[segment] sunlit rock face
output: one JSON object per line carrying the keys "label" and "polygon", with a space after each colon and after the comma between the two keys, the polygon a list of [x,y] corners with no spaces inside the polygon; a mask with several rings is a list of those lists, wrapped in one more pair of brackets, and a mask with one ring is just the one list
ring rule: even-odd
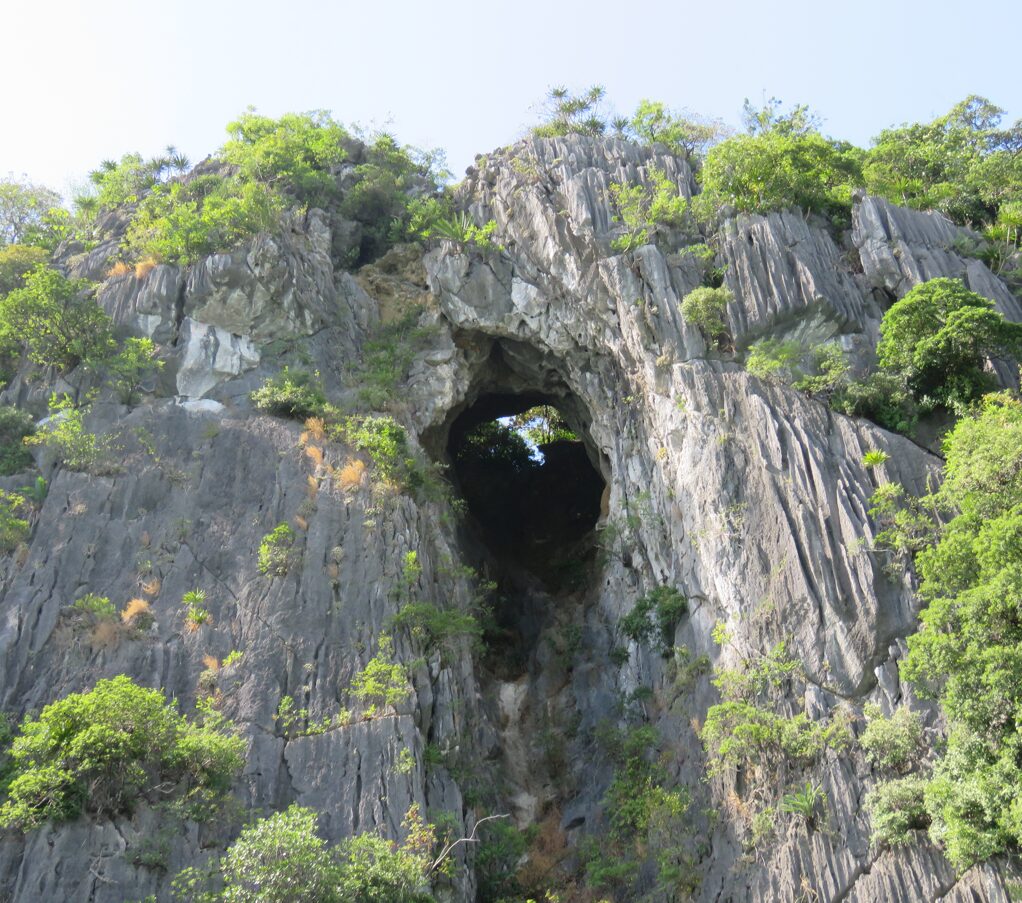
{"label": "sunlit rock face", "polygon": [[[395,274],[341,271],[328,219],[316,211],[234,252],[105,282],[98,297],[119,324],[170,349],[157,393],[136,407],[96,406],[90,426],[122,435],[118,473],[102,476],[54,472],[26,554],[4,563],[0,635],[0,701],[15,716],[122,672],[191,706],[202,692],[203,656],[245,655],[214,687],[248,740],[247,765],[235,791],[242,806],[270,812],[295,801],[317,809],[328,840],[372,829],[398,839],[412,803],[467,835],[478,818],[500,811],[554,839],[562,872],[578,866],[577,850],[608,835],[604,798],[615,768],[597,740],[604,726],[638,718],[654,725],[668,776],[691,796],[685,830],[670,842],[686,850],[694,900],[1007,900],[999,864],[956,875],[935,847],[871,850],[862,799],[877,779],[856,747],[827,753],[797,777],[826,793],[824,827],[811,831],[787,819],[754,851],[748,851],[747,774],[705,779],[705,756],[696,730],[719,695],[705,672],[680,688],[675,658],[623,634],[622,621],[645,593],[670,585],[689,601],[668,643],[722,667],[784,643],[806,672],[807,687],[779,704],[818,721],[841,714],[858,730],[864,703],[918,705],[896,670],[917,612],[910,579],[873,552],[869,497],[883,480],[920,492],[939,470],[939,459],[907,439],[832,412],[823,402],[749,376],[741,364],[745,348],[761,336],[839,342],[855,367],[869,365],[884,309],[918,280],[960,274],[1017,320],[1015,299],[987,269],[945,250],[957,231],[943,220],[862,197],[855,202],[852,233],[840,237],[796,214],[739,217],[722,225],[718,261],[734,297],[725,314],[736,352],[711,349],[678,308],[704,276],[684,247],[698,238],[670,232],[626,255],[610,245],[620,230],[608,200],[609,185],[665,172],[687,196],[696,186],[686,161],[621,140],[532,139],[481,158],[459,191],[477,221],[496,220],[499,252],[440,244]],[[514,413],[500,398],[558,406],[580,443],[557,464],[555,483],[486,488],[484,509],[459,515],[451,500],[480,474],[451,473],[454,492],[396,491],[367,473],[353,480],[339,476],[356,452],[339,441],[303,437],[302,424],[258,414],[248,397],[296,341],[337,402],[352,398],[351,372],[381,319],[381,293],[400,284],[399,296],[418,299],[425,334],[390,410],[407,428],[412,452],[450,466],[463,417]],[[166,869],[140,866],[134,852],[156,831],[160,815],[144,807],[134,817],[53,825],[0,844],[0,884],[11,901],[170,899],[170,877],[224,850],[241,823],[174,823],[166,832]],[[351,707],[350,680],[375,654],[385,633],[409,669],[414,692],[382,717],[353,717],[321,731],[308,728]],[[409,600],[474,611],[487,582],[495,627],[483,652],[467,638],[433,649],[392,621]],[[123,602],[148,592],[156,622],[146,632],[101,636],[75,628],[62,611],[85,591]],[[255,560],[262,537],[283,521],[296,529],[295,562],[285,576],[261,576]],[[460,903],[476,900],[475,849],[464,844],[439,896]],[[212,621],[187,630],[181,596],[198,587],[206,591]],[[651,866],[640,872],[635,893],[668,901]],[[274,716],[287,695],[307,714],[295,729]],[[501,530],[501,506],[518,508],[517,534]],[[861,463],[870,449],[890,455],[879,469]],[[710,635],[721,622],[732,638],[723,648]],[[533,511],[547,502],[557,508],[542,522]],[[92,253],[77,266],[100,271]]]}

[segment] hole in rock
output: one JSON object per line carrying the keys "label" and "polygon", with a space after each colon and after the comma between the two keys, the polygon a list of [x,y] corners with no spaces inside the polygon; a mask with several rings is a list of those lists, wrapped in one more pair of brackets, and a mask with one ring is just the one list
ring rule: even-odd
{"label": "hole in rock", "polygon": [[572,591],[584,580],[592,545],[592,534],[600,513],[605,482],[592,464],[584,441],[553,398],[536,392],[518,395],[488,395],[481,398],[457,418],[451,427],[448,450],[454,474],[479,538],[504,572],[519,570],[538,578],[549,593]]}

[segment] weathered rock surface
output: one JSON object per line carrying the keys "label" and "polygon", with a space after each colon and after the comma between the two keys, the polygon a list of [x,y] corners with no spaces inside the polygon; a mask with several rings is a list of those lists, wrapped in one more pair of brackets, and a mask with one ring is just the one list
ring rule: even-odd
{"label": "weathered rock surface", "polygon": [[[622,256],[610,250],[617,228],[606,195],[611,182],[646,178],[656,165],[689,194],[695,186],[685,161],[616,140],[528,140],[481,160],[461,190],[479,220],[496,219],[503,252],[482,254],[446,244],[424,256],[430,296],[421,316],[431,336],[410,366],[399,404],[415,442],[442,457],[453,418],[488,393],[539,393],[560,403],[608,484],[603,560],[593,565],[585,585],[557,597],[533,589],[534,639],[521,677],[497,681],[464,644],[438,655],[397,632],[397,657],[414,665],[414,696],[393,712],[306,734],[273,718],[282,696],[292,696],[313,724],[350,706],[350,678],[370,659],[407,593],[438,606],[468,608],[477,588],[461,566],[484,560],[443,500],[393,491],[368,478],[345,484],[335,471],[353,451],[324,439],[310,455],[295,424],[254,414],[245,394],[272,366],[275,340],[301,341],[332,395],[343,393],[343,372],[380,316],[374,291],[406,307],[422,292],[401,260],[359,280],[334,269],[330,225],[316,212],[243,250],[209,258],[184,274],[171,266],[105,283],[99,298],[120,324],[166,343],[174,394],[134,408],[98,405],[92,426],[121,436],[120,473],[102,477],[55,471],[25,558],[5,562],[0,628],[0,702],[17,716],[106,676],[125,673],[193,704],[205,656],[243,651],[243,661],[215,676],[224,711],[244,728],[250,750],[237,795],[244,806],[271,810],[297,801],[320,810],[326,837],[373,829],[397,838],[409,804],[447,813],[467,832],[479,816],[477,785],[497,788],[518,820],[551,818],[568,845],[606,830],[600,804],[613,770],[592,736],[639,686],[653,690],[644,711],[664,739],[670,773],[690,791],[696,900],[1007,900],[1000,864],[974,870],[959,879],[930,844],[880,853],[871,849],[862,799],[876,778],[860,754],[827,755],[807,775],[827,792],[826,831],[781,823],[777,838],[750,855],[734,777],[705,783],[703,750],[693,727],[717,697],[706,676],[680,691],[659,653],[625,639],[619,623],[642,594],[667,583],[691,600],[673,642],[721,664],[786,640],[809,677],[809,691],[785,704],[818,720],[844,708],[855,723],[864,702],[911,699],[895,668],[916,613],[909,576],[890,577],[870,547],[869,496],[880,480],[922,490],[941,462],[905,438],[842,416],[790,389],[764,384],[710,348],[679,313],[679,302],[702,278],[676,234]],[[1017,319],[1016,301],[982,265],[940,249],[957,231],[938,219],[863,198],[855,205],[854,254],[795,214],[740,218],[725,225],[718,252],[735,298],[727,316],[739,345],[763,335],[797,334],[812,342],[840,335],[846,349],[867,360],[887,298],[932,275],[963,275]],[[144,807],[133,818],[50,827],[0,844],[0,884],[11,901],[169,899],[165,874],[132,864],[132,852],[152,833],[155,815]],[[146,633],[84,629],[62,610],[86,590],[124,601],[143,592],[152,601],[157,623]],[[180,824],[168,832],[166,874],[219,852],[237,829]],[[260,538],[285,520],[298,530],[298,560],[285,577],[261,577],[255,565]],[[187,631],[180,597],[194,587],[207,590],[213,623]],[[444,894],[454,901],[474,900],[471,853]],[[869,449],[884,449],[890,460],[874,471],[861,464]],[[709,634],[724,621],[734,642],[723,652]],[[412,550],[422,569],[409,588],[403,560]],[[560,766],[550,764],[549,736],[558,742]],[[624,665],[611,652],[627,645]]]}

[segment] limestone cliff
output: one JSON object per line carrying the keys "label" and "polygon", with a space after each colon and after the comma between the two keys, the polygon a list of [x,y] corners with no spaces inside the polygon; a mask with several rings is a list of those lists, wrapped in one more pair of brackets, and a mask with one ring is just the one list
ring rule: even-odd
{"label": "limestone cliff", "polygon": [[[989,864],[958,877],[933,846],[873,851],[861,801],[876,779],[857,747],[827,753],[804,773],[826,793],[826,823],[817,830],[782,821],[774,838],[750,851],[739,776],[707,780],[697,728],[717,693],[704,672],[682,686],[674,662],[623,636],[621,621],[645,592],[669,584],[690,601],[670,643],[722,665],[786,640],[807,673],[807,690],[783,704],[818,721],[840,712],[857,731],[864,703],[920,705],[932,730],[937,716],[898,681],[897,661],[916,622],[911,577],[870,550],[869,496],[882,479],[922,491],[941,463],[924,448],[797,392],[752,378],[740,365],[742,350],[758,337],[797,335],[811,343],[836,338],[858,367],[869,365],[884,307],[921,279],[959,274],[1012,319],[1022,319],[1017,300],[982,264],[950,250],[957,228],[940,218],[857,197],[852,232],[843,239],[793,213],[736,217],[723,226],[717,261],[734,296],[726,316],[737,354],[713,349],[680,315],[679,302],[704,276],[678,234],[621,255],[610,246],[619,229],[607,200],[610,182],[644,180],[658,166],[688,195],[696,186],[685,161],[620,140],[531,139],[477,160],[459,194],[477,221],[496,220],[499,252],[445,244],[425,252],[401,248],[356,275],[336,268],[332,220],[315,209],[237,251],[215,255],[188,269],[166,266],[104,281],[98,299],[120,325],[162,343],[168,363],[152,393],[137,407],[98,403],[90,427],[119,437],[119,469],[106,477],[55,469],[25,557],[3,563],[0,703],[18,715],[119,672],[193,703],[205,657],[243,651],[241,665],[214,676],[224,711],[244,728],[249,755],[236,795],[245,808],[269,811],[297,801],[319,810],[327,838],[375,829],[397,838],[409,804],[448,816],[464,835],[497,801],[522,826],[542,824],[565,869],[587,840],[607,834],[602,802],[614,770],[597,739],[601,725],[637,715],[657,728],[671,778],[691,795],[684,846],[693,900],[1008,900],[1003,865]],[[299,352],[338,404],[355,395],[364,344],[396,308],[419,311],[420,336],[392,411],[409,430],[413,451],[444,464],[457,418],[495,396],[554,401],[585,440],[587,458],[607,485],[596,550],[579,545],[580,577],[560,586],[513,576],[444,493],[401,492],[337,476],[352,449],[301,435],[302,425],[256,413],[247,394]],[[136,852],[160,829],[158,813],[144,808],[131,819],[78,821],[4,839],[0,852],[3,893],[11,901],[169,899],[169,876],[222,850],[236,826],[164,826],[161,869],[140,866]],[[496,662],[464,642],[437,652],[396,631],[397,655],[413,665],[414,698],[392,713],[318,731],[285,730],[274,715],[283,696],[293,696],[314,723],[346,706],[350,678],[373,656],[407,592],[440,607],[469,607],[481,580],[465,566],[495,580],[516,630]],[[85,590],[125,600],[149,589],[156,620],[146,633],[100,636],[77,629],[62,610]],[[300,564],[279,578],[259,575],[255,554],[263,535],[285,520],[299,531]],[[473,849],[466,847],[443,894],[456,902],[476,899]],[[195,586],[206,590],[212,623],[186,631],[180,599]],[[52,388],[18,378],[4,395],[31,404]],[[876,448],[890,455],[879,471],[864,468],[862,454]],[[98,277],[103,268],[86,256],[67,265]],[[405,555],[414,550],[420,568],[409,591]],[[723,648],[710,635],[720,621],[733,639]],[[659,897],[647,868],[636,886]]]}

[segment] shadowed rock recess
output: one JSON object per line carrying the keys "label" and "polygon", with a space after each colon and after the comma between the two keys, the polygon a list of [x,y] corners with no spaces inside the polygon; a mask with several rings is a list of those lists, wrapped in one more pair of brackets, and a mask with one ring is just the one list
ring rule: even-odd
{"label": "shadowed rock recess", "polygon": [[[161,264],[142,276],[105,277],[101,248],[64,264],[103,282],[98,300],[124,330],[158,340],[167,362],[155,391],[133,408],[99,400],[87,426],[116,437],[116,473],[94,477],[39,461],[50,483],[25,553],[4,559],[0,636],[0,705],[15,718],[122,672],[177,699],[185,710],[210,691],[247,739],[246,767],[233,788],[238,810],[201,825],[145,805],[117,819],[86,816],[23,834],[7,832],[0,843],[0,900],[170,901],[173,875],[219,856],[244,824],[244,810],[277,811],[295,802],[315,809],[328,842],[370,830],[398,840],[410,805],[464,837],[483,816],[507,813],[524,842],[503,868],[571,900],[830,901],[1008,900],[1009,864],[996,860],[958,875],[929,841],[883,851],[872,847],[862,800],[878,779],[855,741],[792,770],[788,790],[812,782],[826,797],[812,825],[782,813],[773,832],[750,844],[752,804],[780,804],[780,786],[755,789],[740,769],[709,777],[698,730],[719,695],[709,669],[733,666],[782,642],[807,673],[806,690],[785,690],[779,709],[821,723],[840,716],[861,734],[864,704],[915,706],[929,729],[939,728],[937,710],[900,682],[897,664],[917,623],[912,579],[874,552],[869,496],[882,480],[922,493],[941,461],[919,445],[788,388],[758,380],[681,318],[680,302],[704,277],[681,235],[617,254],[609,184],[646,181],[659,169],[689,196],[697,187],[683,159],[616,139],[530,139],[479,159],[457,196],[478,224],[495,219],[497,251],[445,242],[398,250],[355,273],[343,270],[333,250],[338,223],[316,209],[290,216],[279,231],[185,268]],[[958,230],[941,218],[858,196],[851,231],[840,240],[796,213],[736,217],[722,226],[717,257],[733,296],[724,316],[738,353],[760,337],[837,340],[855,367],[871,363],[883,310],[921,279],[958,275],[1014,321],[1022,318],[1017,300],[983,264],[948,250]],[[403,425],[426,484],[384,478],[369,457],[343,441],[255,411],[248,395],[285,364],[317,371],[327,397],[343,409],[356,403],[366,346],[392,322],[394,304],[414,314],[420,329],[387,413]],[[615,826],[612,787],[625,768],[612,736],[651,726],[644,761],[689,801],[682,815],[634,843]],[[544,461],[523,471],[463,454],[471,429],[540,404],[556,407],[577,439],[543,447]],[[351,685],[387,635],[415,690],[395,705],[366,714],[352,698]],[[493,857],[484,845],[462,844],[434,890],[441,901],[495,901]],[[66,616],[67,605],[89,591],[120,602],[144,594],[156,619],[146,630],[90,631]],[[396,617],[410,601],[474,615],[483,640],[460,634],[432,642]],[[638,602],[663,587],[675,590],[688,605],[650,639],[626,625]],[[629,890],[580,891],[600,849],[636,858]],[[291,567],[276,577],[258,572],[259,543],[281,522],[295,529]],[[0,400],[38,407],[51,389],[17,376]],[[182,595],[202,588],[210,620],[189,630]],[[664,849],[681,870],[671,889],[656,874]],[[209,655],[221,661],[237,649],[242,660],[201,680]],[[275,717],[283,697],[295,700],[297,724]],[[861,463],[870,449],[890,456],[875,470]],[[711,636],[722,622],[730,639],[721,646]]]}

